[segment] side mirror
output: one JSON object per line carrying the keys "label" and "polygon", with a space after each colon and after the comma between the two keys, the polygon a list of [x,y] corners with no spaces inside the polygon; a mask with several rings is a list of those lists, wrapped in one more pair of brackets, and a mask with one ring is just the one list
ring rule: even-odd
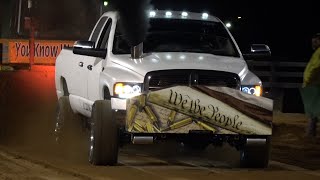
{"label": "side mirror", "polygon": [[268,46],[264,44],[252,44],[250,49],[250,53],[244,54],[243,55],[245,59],[254,59],[267,58],[271,56],[271,51],[269,47],[270,46]]}
{"label": "side mirror", "polygon": [[107,54],[107,50],[105,49],[96,49],[95,46],[95,42],[91,41],[76,41],[73,47],[73,53],[75,54],[89,56],[103,58],[105,58]]}
{"label": "side mirror", "polygon": [[95,42],[91,41],[85,41],[79,40],[81,41],[76,41],[73,47],[76,48],[81,48],[90,49],[94,49],[95,45]]}
{"label": "side mirror", "polygon": [[268,46],[264,44],[252,44],[251,47],[251,53],[261,54],[265,55],[269,55],[267,56],[271,55],[271,51],[269,47],[270,46]]}

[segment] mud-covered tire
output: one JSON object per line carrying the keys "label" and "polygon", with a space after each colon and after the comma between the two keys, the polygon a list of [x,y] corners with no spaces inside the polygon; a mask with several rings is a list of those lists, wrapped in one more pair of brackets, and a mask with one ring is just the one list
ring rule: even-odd
{"label": "mud-covered tire", "polygon": [[116,122],[114,116],[113,118],[113,113],[110,100],[100,100],[95,102],[92,109],[91,122],[90,135],[89,140],[90,138],[89,155],[89,162],[94,165],[116,165],[118,160],[119,138],[119,130]]}
{"label": "mud-covered tire", "polygon": [[246,145],[240,150],[240,166],[244,168],[267,168],[269,163],[270,147],[271,142],[271,138],[269,137],[266,138],[266,143],[262,145],[254,145],[250,146]]}
{"label": "mud-covered tire", "polygon": [[72,137],[75,133],[76,129],[79,129],[75,126],[77,123],[77,115],[73,113],[73,112],[70,105],[69,98],[68,96],[63,96],[59,98],[57,106],[56,117],[54,133],[55,137],[55,142],[60,145],[63,144],[67,144],[67,143]]}

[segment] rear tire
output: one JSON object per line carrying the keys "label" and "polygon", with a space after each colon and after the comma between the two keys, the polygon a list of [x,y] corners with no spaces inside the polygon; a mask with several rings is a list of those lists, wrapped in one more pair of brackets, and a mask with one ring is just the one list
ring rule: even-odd
{"label": "rear tire", "polygon": [[89,138],[90,142],[89,151],[89,162],[94,165],[113,165],[117,164],[119,144],[118,127],[114,118],[110,100],[99,100],[94,103],[92,111],[91,120],[90,136]]}
{"label": "rear tire", "polygon": [[55,128],[54,132],[55,138],[55,142],[58,144],[64,144],[62,145],[68,144],[69,140],[70,140],[76,135],[77,131],[79,125],[78,123],[80,122],[75,122],[78,120],[78,116],[72,111],[68,96],[63,96],[59,98],[57,107],[56,116]]}
{"label": "rear tire", "polygon": [[248,168],[267,168],[269,163],[270,145],[271,138],[269,137],[266,138],[266,143],[261,145],[245,145],[241,151],[240,152],[240,163],[241,167]]}

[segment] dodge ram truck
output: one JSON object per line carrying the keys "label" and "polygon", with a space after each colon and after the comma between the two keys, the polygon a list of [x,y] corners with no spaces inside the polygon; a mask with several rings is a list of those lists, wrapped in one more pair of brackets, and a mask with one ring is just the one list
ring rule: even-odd
{"label": "dodge ram truck", "polygon": [[[87,41],[77,41],[72,48],[66,48],[62,50],[56,61],[56,72],[55,79],[58,104],[55,126],[56,139],[61,140],[64,133],[72,130],[66,127],[74,116],[80,116],[87,126],[89,134],[89,163],[96,165],[116,165],[117,161],[119,148],[128,143],[137,144],[150,144],[169,139],[173,139],[183,146],[200,150],[211,144],[217,146],[228,143],[240,152],[240,162],[243,167],[267,167],[269,158],[270,139],[272,132],[272,100],[263,97],[262,81],[250,71],[238,46],[228,29],[221,20],[206,13],[199,13],[157,10],[148,12],[149,18],[149,26],[144,41],[134,46],[130,46],[121,30],[121,18],[118,12],[112,11],[104,13],[98,21]],[[251,46],[251,55],[267,55],[271,53],[268,46],[259,44]]]}

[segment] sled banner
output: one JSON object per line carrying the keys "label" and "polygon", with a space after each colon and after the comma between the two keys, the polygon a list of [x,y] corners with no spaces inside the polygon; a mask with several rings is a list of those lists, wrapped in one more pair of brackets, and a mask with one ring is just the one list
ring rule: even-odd
{"label": "sled banner", "polygon": [[[50,65],[55,64],[56,59],[59,54],[64,47],[73,47],[74,41],[54,40],[35,40],[34,49],[34,63],[37,64],[41,64]],[[2,58],[2,63],[4,64],[25,63],[29,63],[30,61],[30,55],[29,57],[30,51],[29,42],[28,40],[20,39],[0,39],[0,44],[3,48],[2,57],[0,57],[0,61]],[[1,51],[0,54],[1,56]]]}
{"label": "sled banner", "polygon": [[193,130],[202,130],[211,131],[215,134],[233,134],[256,135],[272,135],[272,119],[273,101],[267,98],[246,94],[238,90],[225,87],[220,87],[208,88],[204,86],[196,86],[192,87],[184,86],[176,86],[170,88],[162,89],[155,91],[151,91],[147,94],[140,95],[127,100],[126,128],[128,132],[139,133],[188,133]]}

